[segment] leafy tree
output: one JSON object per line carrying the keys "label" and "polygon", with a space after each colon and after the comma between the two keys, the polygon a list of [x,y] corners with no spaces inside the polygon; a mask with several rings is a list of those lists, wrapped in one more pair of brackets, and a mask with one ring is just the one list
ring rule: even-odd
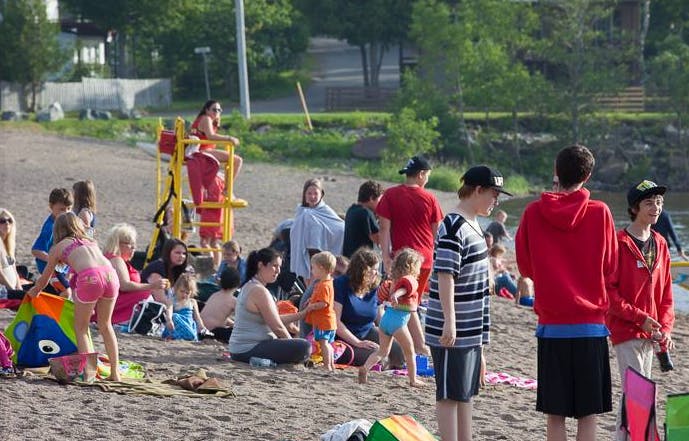
{"label": "leafy tree", "polygon": [[0,24],[0,78],[6,81],[21,83],[25,90],[30,89],[30,101],[26,104],[29,111],[36,111],[36,96],[47,75],[58,70],[67,60],[67,54],[60,48],[57,38],[60,31],[59,24],[48,21],[45,4],[42,0],[14,0],[0,3],[0,9],[3,19]]}
{"label": "leafy tree", "polygon": [[[655,87],[661,94],[667,97],[670,106],[674,112],[677,119],[678,131],[677,144],[679,148],[683,148],[683,131],[684,123],[689,113],[689,45],[683,41],[679,35],[670,35],[660,48],[662,52],[651,61],[651,86]],[[689,143],[686,147],[683,155],[685,166],[685,172],[689,171]]]}
{"label": "leafy tree", "polygon": [[440,134],[434,129],[437,127],[438,121],[436,117],[432,117],[427,120],[418,119],[415,111],[411,108],[406,108],[402,109],[398,114],[394,115],[387,126],[388,136],[387,146],[384,153],[384,159],[389,163],[399,163],[418,153],[435,154],[435,149],[434,143]]}
{"label": "leafy tree", "polygon": [[399,44],[405,39],[410,20],[412,0],[297,0],[296,3],[301,12],[308,18],[312,29],[312,34],[322,34],[346,40],[350,45],[358,47],[360,51],[363,70],[363,80],[364,86],[378,86],[381,66],[384,55],[392,45]]}
{"label": "leafy tree", "polygon": [[546,63],[547,75],[556,92],[557,100],[551,110],[556,111],[564,111],[569,117],[573,141],[579,141],[581,137],[581,116],[596,110],[595,96],[603,94],[614,94],[627,84],[629,62],[633,56],[633,46],[618,30],[606,28],[613,14],[615,1],[585,0],[572,0],[563,2],[543,2],[539,5],[545,36],[542,40],[542,54]]}

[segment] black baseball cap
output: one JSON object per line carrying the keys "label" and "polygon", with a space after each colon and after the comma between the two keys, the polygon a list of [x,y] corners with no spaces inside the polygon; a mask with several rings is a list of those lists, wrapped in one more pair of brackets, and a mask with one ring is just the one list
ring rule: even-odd
{"label": "black baseball cap", "polygon": [[643,180],[629,189],[627,196],[628,206],[631,207],[641,200],[642,200],[651,195],[662,195],[666,193],[667,189],[665,186],[658,186],[656,183],[649,180]]}
{"label": "black baseball cap", "polygon": [[424,170],[431,170],[432,168],[429,162],[422,156],[417,155],[409,159],[409,160],[403,169],[399,170],[399,174],[406,174],[413,173]]}
{"label": "black baseball cap", "polygon": [[485,165],[481,165],[472,167],[465,172],[461,179],[465,185],[478,186],[492,188],[508,196],[514,196],[503,189],[504,179],[500,172]]}

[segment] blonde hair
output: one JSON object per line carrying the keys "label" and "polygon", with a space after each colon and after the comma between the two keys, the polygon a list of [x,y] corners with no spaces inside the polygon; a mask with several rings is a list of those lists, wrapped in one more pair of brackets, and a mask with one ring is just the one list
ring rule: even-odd
{"label": "blonde hair", "polygon": [[239,254],[242,250],[241,247],[238,242],[234,240],[231,240],[226,242],[222,245],[222,249],[235,252]]}
{"label": "blonde hair", "polygon": [[120,249],[119,247],[122,242],[136,242],[137,234],[135,229],[132,225],[125,223],[118,223],[111,228],[108,232],[105,244],[103,251],[105,254],[120,255]]}
{"label": "blonde hair", "polygon": [[91,240],[85,232],[83,222],[72,212],[61,213],[56,219],[53,229],[53,244],[57,244],[64,239],[70,237]]}
{"label": "blonde hair", "polygon": [[8,218],[12,220],[12,224],[8,228],[8,235],[0,241],[4,247],[7,254],[13,259],[15,258],[16,244],[16,221],[14,217],[9,210],[4,208],[0,208],[0,217],[4,218]]}
{"label": "blonde hair", "polygon": [[74,202],[73,207],[73,211],[78,214],[84,209],[87,209],[96,214],[96,197],[95,186],[91,180],[77,181],[73,185],[72,190]]}
{"label": "blonde hair", "polygon": [[173,291],[177,294],[178,289],[186,289],[189,293],[192,298],[197,297],[198,292],[197,288],[197,284],[195,275],[188,273],[184,273],[179,276],[177,280],[173,286]]}
{"label": "blonde hair", "polygon": [[489,251],[489,255],[492,257],[497,257],[502,255],[506,253],[506,248],[502,245],[498,244],[494,244]]}
{"label": "blonde hair", "polygon": [[327,251],[323,251],[316,254],[311,257],[311,264],[313,265],[315,264],[321,266],[327,273],[331,274],[334,270],[336,266],[337,262],[336,256]]}
{"label": "blonde hair", "polygon": [[416,251],[410,248],[401,248],[395,256],[392,264],[391,275],[392,279],[396,281],[404,276],[411,275],[415,277],[419,274],[423,260],[423,256]]}

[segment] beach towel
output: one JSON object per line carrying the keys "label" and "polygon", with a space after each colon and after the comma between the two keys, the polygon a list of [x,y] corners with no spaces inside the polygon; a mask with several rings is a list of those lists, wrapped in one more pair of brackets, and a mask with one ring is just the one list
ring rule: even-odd
{"label": "beach towel", "polygon": [[310,257],[307,250],[314,249],[331,252],[336,255],[341,254],[344,236],[344,222],[331,208],[322,201],[314,208],[298,206],[293,224],[290,233],[290,270],[299,276],[306,278],[310,278]]}
{"label": "beach towel", "polygon": [[365,441],[437,441],[433,435],[412,417],[408,415],[394,415],[390,417],[376,421],[371,428]]}
{"label": "beach towel", "polygon": [[486,372],[485,377],[486,384],[492,385],[505,384],[514,386],[520,388],[533,390],[537,390],[537,380],[533,379],[525,378],[521,377],[517,377],[507,373],[501,372],[498,373],[494,372]]}
{"label": "beach towel", "polygon": [[665,441],[684,441],[689,440],[689,393],[682,393],[668,395],[666,405],[665,434]]}
{"label": "beach towel", "polygon": [[623,404],[621,429],[627,431],[629,441],[660,441],[656,421],[656,383],[647,378],[633,368],[629,367],[625,372],[625,383],[623,393]]}
{"label": "beach towel", "polygon": [[[142,365],[134,362],[123,360],[119,360],[119,372],[122,379],[145,379],[147,376],[146,372]],[[111,364],[106,354],[99,354],[97,360],[97,370],[96,377],[99,379],[104,379],[110,376],[111,370]]]}
{"label": "beach towel", "polygon": [[74,328],[74,305],[71,301],[61,297],[45,293],[41,293],[34,298],[27,295],[24,298],[14,319],[7,328],[5,332],[15,352],[13,360],[17,366],[32,367],[49,366],[49,358],[67,355],[77,352],[76,339]]}
{"label": "beach towel", "polygon": [[14,355],[14,351],[10,342],[2,332],[0,332],[0,368],[7,369],[12,369],[13,367],[12,356]]}

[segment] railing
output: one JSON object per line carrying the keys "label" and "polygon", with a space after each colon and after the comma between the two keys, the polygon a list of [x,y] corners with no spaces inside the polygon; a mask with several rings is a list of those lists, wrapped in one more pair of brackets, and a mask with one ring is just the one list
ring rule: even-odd
{"label": "railing", "polygon": [[644,88],[636,86],[638,87],[628,87],[619,93],[612,96],[608,95],[598,96],[595,100],[602,108],[615,111],[638,112],[643,112],[645,109],[645,102],[646,100]]}

